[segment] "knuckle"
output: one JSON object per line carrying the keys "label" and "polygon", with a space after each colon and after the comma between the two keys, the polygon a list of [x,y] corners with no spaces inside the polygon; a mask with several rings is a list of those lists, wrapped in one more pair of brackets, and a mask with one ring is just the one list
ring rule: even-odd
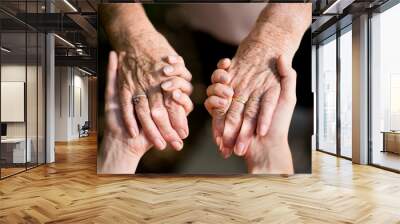
{"label": "knuckle", "polygon": [[157,106],[153,107],[151,111],[151,115],[154,119],[159,120],[163,120],[164,117],[165,119],[165,113],[166,115],[164,108],[163,108],[160,106]]}
{"label": "knuckle", "polygon": [[227,115],[226,118],[228,123],[236,123],[240,121],[241,119],[241,115],[239,111],[231,110],[230,110]]}
{"label": "knuckle", "polygon": [[172,99],[168,97],[165,101],[165,106],[167,110],[171,110],[176,104],[175,103]]}
{"label": "knuckle", "polygon": [[263,103],[266,104],[272,104],[276,102],[278,97],[279,96],[277,96],[273,94],[267,94],[264,96]]}
{"label": "knuckle", "polygon": [[194,88],[192,84],[190,82],[188,85],[188,92],[190,95],[193,91],[193,87]]}
{"label": "knuckle", "polygon": [[192,112],[194,108],[193,103],[190,103],[190,104],[188,108],[188,113]]}
{"label": "knuckle", "polygon": [[247,119],[251,119],[252,120],[256,119],[256,118],[258,114],[258,109],[257,105],[251,105],[247,107],[244,113],[244,115]]}
{"label": "knuckle", "polygon": [[214,86],[213,85],[209,85],[211,86],[207,87],[206,92],[207,96],[209,96],[213,95],[213,90]]}

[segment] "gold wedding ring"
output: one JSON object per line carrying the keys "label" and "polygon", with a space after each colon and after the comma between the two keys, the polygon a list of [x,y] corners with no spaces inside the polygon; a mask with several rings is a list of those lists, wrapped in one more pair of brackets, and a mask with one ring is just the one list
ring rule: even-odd
{"label": "gold wedding ring", "polygon": [[231,100],[244,104],[246,104],[247,100],[242,96],[236,96],[238,97],[235,97]]}
{"label": "gold wedding ring", "polygon": [[136,95],[132,97],[132,103],[135,105],[139,104],[141,96],[142,97],[146,97],[144,98],[148,97],[144,94],[138,94],[140,95]]}

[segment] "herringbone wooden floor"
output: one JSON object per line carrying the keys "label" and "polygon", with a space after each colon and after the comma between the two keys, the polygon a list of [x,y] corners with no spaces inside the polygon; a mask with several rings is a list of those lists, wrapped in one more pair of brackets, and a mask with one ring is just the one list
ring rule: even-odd
{"label": "herringbone wooden floor", "polygon": [[268,176],[251,177],[247,176],[225,177],[208,176],[196,177],[167,177],[97,176],[95,164],[96,158],[96,139],[92,137],[80,141],[57,145],[57,163],[43,166],[4,180],[0,182],[0,223],[151,223],[295,223],[400,223],[400,175],[368,166],[352,165],[350,161],[336,158],[316,151],[313,155],[313,175],[298,175],[290,177]]}

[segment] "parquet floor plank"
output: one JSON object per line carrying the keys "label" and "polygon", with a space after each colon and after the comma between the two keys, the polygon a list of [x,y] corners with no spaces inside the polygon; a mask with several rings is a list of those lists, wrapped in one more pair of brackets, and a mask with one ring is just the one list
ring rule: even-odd
{"label": "parquet floor plank", "polygon": [[96,140],[93,136],[72,142],[56,144],[56,163],[42,166],[0,181],[0,223],[166,223],[400,223],[400,175],[372,167],[353,164],[349,161],[318,152],[313,152],[313,175],[297,175],[289,177],[271,176],[189,176],[185,177],[167,176],[96,176]]}

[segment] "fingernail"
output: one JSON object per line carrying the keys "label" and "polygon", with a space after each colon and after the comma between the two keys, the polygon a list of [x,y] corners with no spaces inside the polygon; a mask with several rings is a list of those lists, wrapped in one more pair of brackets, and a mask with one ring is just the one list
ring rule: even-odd
{"label": "fingernail", "polygon": [[177,57],[175,56],[168,56],[168,59],[169,63],[173,63],[172,64],[177,62]]}
{"label": "fingernail", "polygon": [[244,150],[245,146],[243,143],[238,143],[237,147],[235,149],[235,153],[239,156],[243,155]]}
{"label": "fingernail", "polygon": [[169,66],[165,66],[163,69],[163,70],[165,74],[169,74],[173,72],[174,70],[174,68],[173,67],[168,65]]}
{"label": "fingernail", "polygon": [[227,77],[223,76],[222,75],[221,80],[222,83],[226,83],[227,81]]}
{"label": "fingernail", "polygon": [[232,94],[233,93],[229,90],[224,90],[223,93],[226,97],[230,97]]}
{"label": "fingernail", "polygon": [[183,142],[179,141],[173,141],[171,144],[176,150],[180,151],[181,150],[183,146]]}
{"label": "fingernail", "polygon": [[223,63],[226,64],[228,64],[230,60],[231,59],[226,58],[224,60],[223,58]]}
{"label": "fingernail", "polygon": [[178,91],[174,91],[173,93],[173,97],[175,100],[179,100],[179,99],[181,95],[182,94]]}
{"label": "fingernail", "polygon": [[137,137],[138,134],[137,133],[135,129],[133,127],[131,130],[132,137],[135,137],[133,138]]}
{"label": "fingernail", "polygon": [[161,86],[162,88],[166,90],[172,86],[172,82],[171,81],[167,81],[161,84]]}
{"label": "fingernail", "polygon": [[220,99],[219,98],[218,103],[220,106],[225,106],[226,100],[222,99]]}
{"label": "fingernail", "polygon": [[264,124],[263,123],[260,127],[260,134],[261,136],[265,136],[267,133],[267,126]]}
{"label": "fingernail", "polygon": [[178,132],[180,137],[182,138],[186,138],[187,136],[187,132],[183,129],[179,129]]}
{"label": "fingernail", "polygon": [[228,148],[224,148],[224,155],[223,155],[225,159],[229,158],[231,156],[231,152]]}
{"label": "fingernail", "polygon": [[218,146],[220,145],[221,141],[221,137],[217,136],[219,137],[216,137],[216,142]]}
{"label": "fingernail", "polygon": [[163,140],[159,139],[157,139],[156,142],[157,146],[162,150],[164,150],[166,146],[165,142]]}

